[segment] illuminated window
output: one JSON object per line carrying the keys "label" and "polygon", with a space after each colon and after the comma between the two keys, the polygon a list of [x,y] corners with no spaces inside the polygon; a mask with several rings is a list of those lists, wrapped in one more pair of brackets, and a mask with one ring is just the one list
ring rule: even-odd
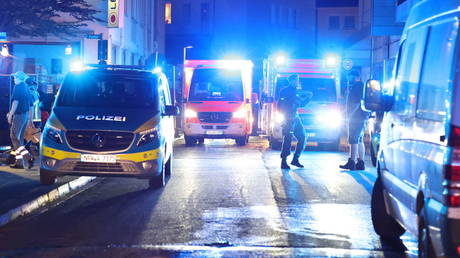
{"label": "illuminated window", "polygon": [[165,20],[166,24],[171,24],[172,22],[172,14],[171,16],[172,10],[171,12],[172,8],[171,2],[166,2],[165,7]]}

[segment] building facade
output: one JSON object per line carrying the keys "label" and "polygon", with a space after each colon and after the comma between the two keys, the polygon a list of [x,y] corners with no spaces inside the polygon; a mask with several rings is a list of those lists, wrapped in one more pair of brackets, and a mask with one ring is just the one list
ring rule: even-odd
{"label": "building facade", "polygon": [[412,7],[422,0],[359,0],[359,17],[361,29],[348,39],[348,46],[346,51],[350,57],[357,56],[363,57],[368,56],[368,58],[356,58],[357,67],[362,71],[364,81],[371,78],[383,81],[388,80],[391,76],[399,46],[399,42],[404,26],[406,20]]}
{"label": "building facade", "polygon": [[[164,16],[164,0],[118,0],[118,28],[108,28],[107,23],[97,22],[89,22],[87,27],[82,32],[81,36],[68,38],[62,38],[54,36],[42,37],[26,37],[12,38],[8,37],[6,41],[0,41],[4,46],[8,47],[9,55],[0,57],[0,74],[9,74],[18,70],[22,70],[32,76],[36,76],[40,84],[58,84],[73,62],[79,60],[87,64],[98,63],[98,39],[90,38],[97,35],[102,35],[102,39],[108,40],[108,64],[143,65],[149,62],[152,63],[164,54],[164,40],[165,32],[163,20]],[[100,19],[107,20],[108,10],[108,5],[107,1],[88,0],[93,8],[100,11],[98,15]]]}
{"label": "building facade", "polygon": [[282,51],[295,56],[310,56],[315,54],[315,1],[277,0],[206,0],[202,1],[184,0],[169,0],[166,4],[166,12],[170,16],[165,19],[166,25],[166,53],[168,60],[172,63],[182,63],[184,56],[184,47],[193,47],[186,49],[189,58],[219,58],[229,55],[239,56],[255,60],[263,58],[276,51]]}

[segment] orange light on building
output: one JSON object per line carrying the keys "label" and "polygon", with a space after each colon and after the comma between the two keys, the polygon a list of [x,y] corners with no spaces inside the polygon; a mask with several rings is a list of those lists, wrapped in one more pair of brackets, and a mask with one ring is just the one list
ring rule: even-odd
{"label": "orange light on building", "polygon": [[172,22],[172,6],[171,2],[166,2],[165,7],[165,23],[167,24],[171,24]]}

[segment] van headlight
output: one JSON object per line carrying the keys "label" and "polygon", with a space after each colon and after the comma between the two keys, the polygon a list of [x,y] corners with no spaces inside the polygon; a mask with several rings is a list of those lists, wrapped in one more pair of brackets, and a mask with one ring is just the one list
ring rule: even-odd
{"label": "van headlight", "polygon": [[284,114],[278,111],[276,111],[275,114],[275,122],[278,124],[280,124],[284,122],[285,120],[285,118]]}
{"label": "van headlight", "polygon": [[153,129],[146,130],[139,133],[140,134],[140,138],[137,144],[137,146],[141,146],[143,145],[151,142],[158,138],[158,129],[156,128],[151,128]]}
{"label": "van headlight", "polygon": [[44,133],[46,136],[47,137],[57,143],[62,144],[63,144],[62,134],[62,130],[53,126],[49,125],[46,125],[44,129]]}
{"label": "van headlight", "polygon": [[324,111],[316,113],[315,119],[318,124],[323,127],[335,128],[339,128],[342,124],[343,118],[341,113],[337,110],[327,110],[329,111]]}
{"label": "van headlight", "polygon": [[191,109],[186,109],[184,113],[184,116],[187,118],[196,118],[197,116],[197,112]]}
{"label": "van headlight", "polygon": [[233,118],[242,119],[242,118],[246,118],[246,114],[247,114],[245,109],[243,108],[240,109],[235,112],[233,112]]}

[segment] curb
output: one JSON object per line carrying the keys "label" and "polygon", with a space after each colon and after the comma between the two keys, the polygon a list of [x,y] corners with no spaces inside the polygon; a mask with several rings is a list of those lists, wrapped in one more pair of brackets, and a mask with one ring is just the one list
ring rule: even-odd
{"label": "curb", "polygon": [[82,187],[95,179],[95,177],[91,177],[83,176],[71,181],[64,184],[55,189],[54,189],[47,193],[40,196],[34,200],[28,202],[3,214],[0,215],[0,227],[3,226],[19,217],[23,216],[30,213],[35,210],[61,197],[66,195],[72,191]]}

